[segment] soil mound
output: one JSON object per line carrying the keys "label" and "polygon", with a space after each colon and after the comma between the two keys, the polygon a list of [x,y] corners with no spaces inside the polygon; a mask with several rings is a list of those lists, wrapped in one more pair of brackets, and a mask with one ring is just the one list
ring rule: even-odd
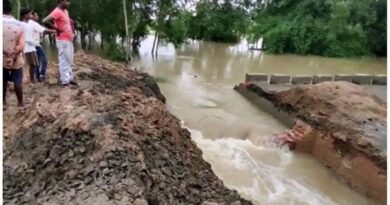
{"label": "soil mound", "polygon": [[148,205],[201,204],[253,204],[239,197],[236,191],[228,190],[213,172],[210,165],[202,159],[202,152],[191,139],[189,132],[181,127],[179,120],[167,111],[164,103],[165,99],[154,80],[146,74],[129,69],[124,65],[110,62],[94,56],[78,53],[75,57],[76,61],[75,65],[79,87],[70,87],[62,88],[49,81],[55,80],[57,67],[52,67],[48,77],[49,84],[27,85],[25,90],[28,107],[24,110],[18,110],[10,105],[4,113],[5,137],[4,152],[4,204],[121,204]]}

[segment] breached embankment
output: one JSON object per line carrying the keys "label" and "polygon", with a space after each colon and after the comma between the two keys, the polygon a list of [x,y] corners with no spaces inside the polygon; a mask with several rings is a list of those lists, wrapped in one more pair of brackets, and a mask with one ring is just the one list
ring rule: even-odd
{"label": "breached embankment", "polygon": [[346,82],[327,82],[314,85],[299,86],[291,89],[275,91],[265,85],[253,83],[242,84],[234,88],[262,106],[266,106],[277,117],[289,124],[293,121],[297,122],[290,132],[281,135],[282,140],[286,140],[289,145],[297,150],[311,154],[332,170],[339,177],[353,188],[361,193],[365,194],[379,202],[386,205],[387,195],[386,183],[387,141],[387,122],[386,118],[387,112],[386,104],[381,100],[365,91],[361,86]]}
{"label": "breached embankment", "polygon": [[[132,204],[136,205],[179,204],[221,204],[248,205],[253,203],[241,198],[236,191],[229,190],[213,172],[209,163],[203,160],[201,151],[190,138],[190,133],[181,127],[179,120],[168,112],[164,104],[165,100],[154,80],[146,74],[131,70],[124,65],[104,60],[95,56],[78,53],[75,57],[75,70],[80,86],[63,88],[55,84],[57,66],[50,67],[48,84],[25,85],[27,108],[21,111],[11,105],[4,112],[4,204]],[[11,98],[10,105],[14,102]]]}

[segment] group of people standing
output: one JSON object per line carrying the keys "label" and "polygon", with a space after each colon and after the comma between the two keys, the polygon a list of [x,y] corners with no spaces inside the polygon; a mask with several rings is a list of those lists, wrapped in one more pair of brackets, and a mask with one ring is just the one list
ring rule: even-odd
{"label": "group of people standing", "polygon": [[13,82],[18,103],[18,106],[24,107],[23,96],[23,68],[26,61],[29,67],[29,75],[31,83],[42,82],[46,81],[47,59],[44,50],[41,45],[41,36],[45,34],[55,34],[59,60],[59,65],[60,81],[62,86],[77,85],[72,71],[74,50],[73,48],[74,30],[74,25],[68,14],[68,9],[70,5],[70,0],[58,0],[58,5],[47,17],[43,19],[43,23],[46,27],[42,26],[38,23],[39,19],[37,12],[27,8],[20,9],[20,21],[16,19],[12,16],[12,8],[9,0],[3,0],[3,104],[5,107],[7,103],[6,98],[8,82]]}

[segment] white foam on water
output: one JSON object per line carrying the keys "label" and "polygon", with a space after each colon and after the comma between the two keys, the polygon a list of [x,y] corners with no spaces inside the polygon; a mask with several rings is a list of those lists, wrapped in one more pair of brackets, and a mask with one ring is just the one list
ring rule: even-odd
{"label": "white foam on water", "polygon": [[[192,138],[203,151],[203,157],[211,164],[214,171],[224,182],[226,186],[236,190],[244,197],[252,201],[256,204],[261,204],[284,205],[288,204],[295,205],[323,205],[372,204],[367,202],[361,202],[357,199],[353,201],[334,199],[327,196],[318,188],[313,186],[301,179],[297,179],[290,175],[288,170],[294,161],[294,154],[285,147],[280,148],[265,140],[264,144],[254,145],[251,141],[232,138],[210,139],[204,138],[200,131],[188,129],[191,131]],[[262,160],[268,158],[267,156],[273,160]],[[306,167],[301,168],[306,170]]]}

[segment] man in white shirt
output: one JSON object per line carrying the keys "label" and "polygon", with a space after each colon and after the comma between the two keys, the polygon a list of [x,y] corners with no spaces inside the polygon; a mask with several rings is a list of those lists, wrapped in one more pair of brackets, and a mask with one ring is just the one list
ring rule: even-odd
{"label": "man in white shirt", "polygon": [[[44,35],[40,33],[39,34],[36,38],[38,38],[40,45],[39,45],[35,47],[39,62],[40,66],[39,67],[40,80],[39,78],[38,81],[45,81],[46,77],[47,63],[48,63],[45,51],[41,44],[41,37]],[[38,23],[39,21],[39,17],[38,13],[34,11],[33,14],[34,19],[33,20]],[[46,31],[51,31],[48,29],[46,29]],[[55,32],[53,29],[52,32]],[[46,33],[48,32],[43,32]]]}
{"label": "man in white shirt", "polygon": [[38,80],[40,81],[39,64],[38,55],[37,57],[36,48],[38,46],[40,46],[40,35],[45,32],[51,33],[55,33],[57,31],[47,29],[31,19],[33,19],[33,12],[31,9],[25,8],[21,10],[21,19],[24,23],[25,33],[25,46],[24,51],[26,60],[30,67],[29,73],[30,75],[30,82],[35,83],[37,79]]}

